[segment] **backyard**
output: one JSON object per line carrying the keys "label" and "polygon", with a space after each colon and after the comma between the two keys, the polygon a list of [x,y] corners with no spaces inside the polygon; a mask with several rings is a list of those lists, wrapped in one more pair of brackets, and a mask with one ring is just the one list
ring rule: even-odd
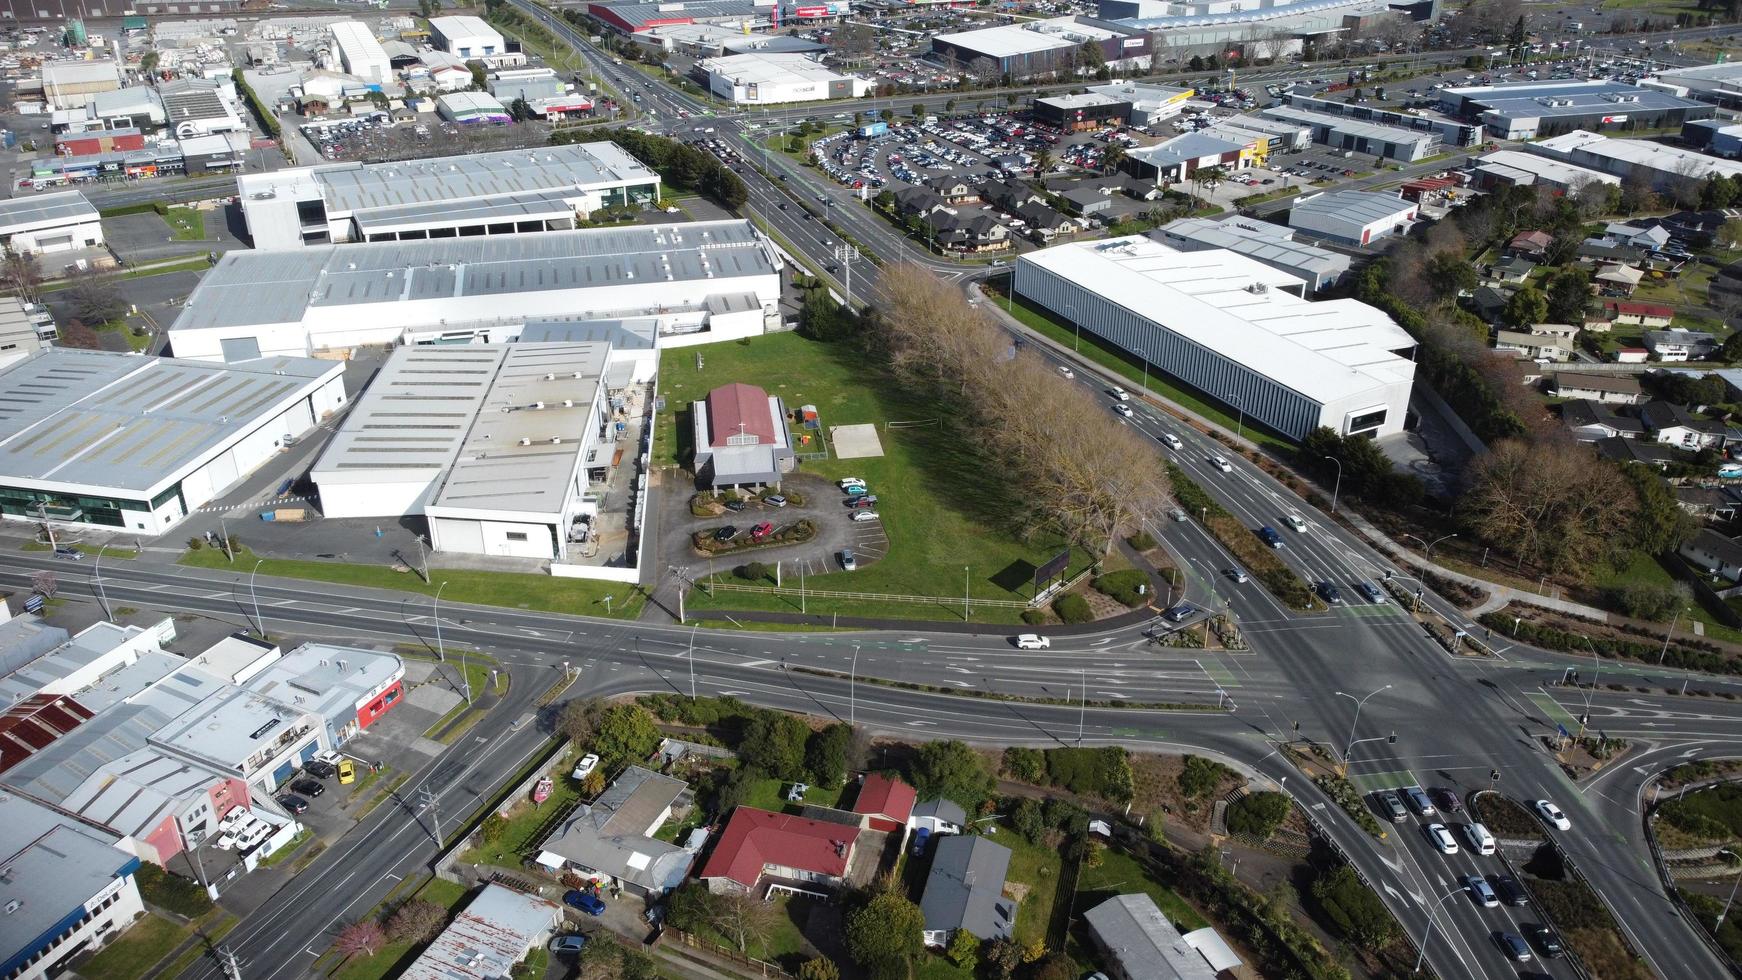
{"label": "backyard", "polygon": [[[783,399],[789,411],[808,404],[817,406],[824,435],[832,425],[876,423],[885,454],[881,458],[804,460],[800,471],[834,479],[850,475],[869,481],[890,545],[886,557],[853,573],[840,572],[807,578],[806,589],[937,597],[937,604],[805,599],[808,613],[890,614],[904,617],[959,618],[965,589],[977,599],[1022,600],[1028,597],[1034,568],[1062,548],[1061,540],[1041,534],[1025,544],[1008,519],[1008,503],[987,489],[1000,485],[991,464],[940,426],[938,406],[907,397],[885,379],[859,349],[847,343],[822,344],[791,333],[714,345],[666,358],[660,386],[669,408],[657,416],[653,459],[669,469],[690,458],[689,405],[720,385],[736,382],[752,383]],[[800,597],[724,590],[712,598],[698,590],[689,598],[689,611],[705,617],[710,609],[767,609],[798,612]],[[1017,622],[1019,608],[977,608],[972,615],[979,621]],[[1094,556],[1073,551],[1071,573],[1084,569]],[[807,443],[794,446],[800,454],[823,449],[814,432]]]}

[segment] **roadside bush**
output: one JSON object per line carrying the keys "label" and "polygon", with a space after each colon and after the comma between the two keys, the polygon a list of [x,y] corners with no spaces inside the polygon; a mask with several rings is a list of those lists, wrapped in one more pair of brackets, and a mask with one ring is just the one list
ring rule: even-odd
{"label": "roadside bush", "polygon": [[1044,609],[1033,608],[1025,609],[1021,614],[1021,618],[1024,623],[1028,625],[1042,625],[1050,621],[1050,617]]}
{"label": "roadside bush", "polygon": [[1134,794],[1134,779],[1126,750],[1118,745],[1096,748],[1054,748],[1045,751],[1046,775],[1051,784],[1079,794],[1120,802],[1130,800]]}
{"label": "roadside bush", "polygon": [[143,899],[146,903],[189,918],[196,918],[211,910],[213,904],[206,890],[196,882],[170,873],[156,863],[142,862],[134,878]]}
{"label": "roadside bush", "polygon": [[1201,799],[1213,794],[1224,780],[1235,775],[1232,769],[1214,760],[1187,754],[1183,761],[1183,769],[1177,780],[1181,793],[1190,799]]}
{"label": "roadside bush", "polygon": [[1609,599],[1625,614],[1632,617],[1656,621],[1666,621],[1677,611],[1687,606],[1692,601],[1691,591],[1685,584],[1677,583],[1668,586],[1645,583],[1630,583],[1618,589],[1609,590]]}
{"label": "roadside bush", "polygon": [[1720,784],[1665,803],[1659,808],[1660,815],[1678,829],[1715,839],[1721,839],[1742,836],[1742,784]]}
{"label": "roadside bush", "polygon": [[1018,781],[1039,784],[1046,778],[1046,757],[1041,750],[1023,747],[1010,747],[1003,752],[1002,767],[1004,774]]}
{"label": "roadside bush", "polygon": [[1312,886],[1312,895],[1336,931],[1356,946],[1369,950],[1380,950],[1397,936],[1397,924],[1376,893],[1362,882],[1351,867],[1343,865],[1335,870],[1316,879]]}
{"label": "roadside bush", "polygon": [[201,550],[204,546],[204,540],[198,536],[194,536],[189,539],[187,543],[188,548],[192,551],[196,551]]}
{"label": "roadside bush", "polygon": [[1145,604],[1148,581],[1148,577],[1143,571],[1136,569],[1126,569],[1096,577],[1092,583],[1094,588],[1129,607],[1134,608]]}
{"label": "roadside bush", "polygon": [[1290,804],[1288,797],[1280,792],[1261,791],[1247,794],[1228,807],[1225,818],[1227,828],[1231,833],[1249,835],[1260,840],[1266,840],[1280,827],[1289,814]]}
{"label": "roadside bush", "polygon": [[1488,612],[1477,619],[1482,625],[1522,643],[1557,651],[1577,650],[1581,655],[1589,653],[1593,646],[1599,656],[1645,661],[1655,664],[1660,655],[1664,656],[1664,667],[1730,675],[1742,673],[1742,660],[1724,656],[1713,650],[1696,649],[1683,640],[1672,641],[1666,654],[1662,654],[1661,639],[1637,641],[1607,637],[1590,637],[1529,621],[1516,621],[1511,613]]}
{"label": "roadside bush", "polygon": [[1054,600],[1052,606],[1055,614],[1065,624],[1076,624],[1090,622],[1093,618],[1093,612],[1086,599],[1081,595],[1074,593],[1068,593]]}
{"label": "roadside bush", "polygon": [[1033,798],[1023,797],[1016,799],[1011,808],[1009,818],[1011,828],[1018,834],[1033,843],[1039,843],[1047,827],[1040,803]]}
{"label": "roadside bush", "polygon": [[1158,547],[1159,543],[1147,530],[1141,530],[1126,539],[1129,546],[1134,550],[1140,552],[1146,552]]}
{"label": "roadside bush", "polygon": [[768,577],[768,568],[760,562],[753,561],[736,567],[733,573],[736,577],[753,583],[765,581]]}

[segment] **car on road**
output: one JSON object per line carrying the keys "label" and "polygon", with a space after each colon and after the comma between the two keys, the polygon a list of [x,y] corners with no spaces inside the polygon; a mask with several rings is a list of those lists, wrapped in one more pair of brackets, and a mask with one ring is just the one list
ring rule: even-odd
{"label": "car on road", "polygon": [[1229,567],[1225,572],[1228,578],[1237,584],[1246,584],[1249,580],[1249,576],[1244,570],[1238,567]]}
{"label": "car on road", "polygon": [[587,942],[587,937],[583,935],[565,935],[554,937],[549,944],[549,951],[554,954],[561,955],[579,954],[584,948]]}
{"label": "car on road", "polygon": [[1462,803],[1457,793],[1452,789],[1445,787],[1433,787],[1428,790],[1430,797],[1443,812],[1450,813],[1457,813],[1462,811]]}
{"label": "car on road", "polygon": [[1058,372],[1067,379],[1074,379],[1075,375],[1073,370],[1067,366],[1062,365],[1058,367]]}
{"label": "car on road", "polygon": [[564,893],[564,903],[593,916],[602,915],[606,908],[606,903],[592,893],[578,889],[574,889]]}
{"label": "car on road", "polygon": [[1453,855],[1459,852],[1458,844],[1449,830],[1443,824],[1432,823],[1425,826],[1424,833],[1430,842],[1444,855]]}
{"label": "car on road", "polygon": [[324,785],[320,781],[313,779],[303,779],[292,782],[290,788],[295,792],[311,799],[320,797],[325,791]]}
{"label": "car on road", "polygon": [[1516,962],[1522,963],[1531,961],[1533,957],[1529,947],[1522,938],[1515,934],[1503,931],[1496,931],[1493,936],[1494,941],[1503,953]]}
{"label": "car on road", "polygon": [[1517,879],[1510,875],[1502,874],[1494,877],[1493,884],[1501,900],[1507,905],[1513,907],[1522,907],[1529,904],[1529,896]]}
{"label": "car on road", "polygon": [[1342,605],[1344,601],[1340,588],[1334,583],[1329,581],[1320,581],[1316,588],[1319,595],[1325,602],[1331,605]]}
{"label": "car on road", "polygon": [[579,780],[584,779],[596,769],[601,761],[599,755],[592,753],[586,753],[577,763],[571,773],[572,778]]}
{"label": "car on road", "polygon": [[75,561],[83,561],[84,555],[82,552],[72,548],[56,547],[53,554],[56,559]]}
{"label": "car on road", "polygon": [[1399,791],[1412,810],[1422,817],[1434,817],[1438,812],[1425,792],[1418,786],[1405,786]]}
{"label": "car on road", "polygon": [[1470,895],[1473,901],[1485,908],[1494,908],[1500,906],[1500,901],[1493,887],[1480,875],[1471,874],[1465,876],[1462,880],[1463,886]]}
{"label": "car on road", "polygon": [[1183,509],[1176,507],[1169,510],[1168,515],[1171,520],[1175,522],[1185,522],[1187,519],[1187,514]]}
{"label": "car on road", "polygon": [[1173,623],[1181,623],[1197,614],[1198,610],[1193,606],[1187,603],[1182,603],[1166,610],[1164,616]]}
{"label": "car on road", "polygon": [[1409,812],[1400,799],[1393,792],[1382,792],[1378,794],[1381,807],[1393,822],[1403,822],[1409,819]]}
{"label": "car on road", "polygon": [[1030,633],[1018,635],[1015,639],[1015,644],[1018,649],[1030,650],[1035,649],[1050,649],[1050,641],[1048,637]]}
{"label": "car on road", "polygon": [[1120,402],[1124,402],[1128,401],[1130,396],[1126,390],[1118,386],[1108,389],[1108,394],[1116,400]]}
{"label": "car on road", "polygon": [[1284,543],[1279,533],[1269,526],[1263,526],[1258,529],[1258,535],[1265,544],[1275,549],[1283,549]]}
{"label": "car on road", "polygon": [[859,510],[852,514],[850,519],[855,522],[866,522],[878,520],[879,516],[877,512],[866,510]]}
{"label": "car on road", "polygon": [[1177,450],[1183,448],[1183,443],[1177,436],[1171,433],[1165,432],[1160,435],[1161,440],[1171,448]]}
{"label": "car on road", "polygon": [[1368,602],[1377,604],[1385,602],[1385,595],[1372,583],[1365,580],[1355,582],[1355,588]]}
{"label": "car on road", "polygon": [[336,773],[336,765],[321,759],[315,758],[305,762],[303,769],[307,773],[321,779],[332,778]]}
{"label": "car on road", "polygon": [[761,522],[751,527],[750,532],[752,542],[758,542],[769,536],[773,531],[773,526],[771,522]]}
{"label": "car on road", "polygon": [[843,570],[848,571],[856,571],[857,566],[855,553],[848,549],[844,549],[839,552],[838,557]]}
{"label": "car on road", "polygon": [[1555,958],[1561,955],[1563,948],[1562,944],[1554,930],[1547,925],[1539,924],[1534,924],[1525,927],[1531,941],[1546,958]]}
{"label": "car on road", "polygon": [[309,802],[301,797],[290,794],[286,794],[277,798],[277,802],[289,813],[293,815],[300,815],[309,808]]}
{"label": "car on road", "polygon": [[1545,799],[1536,801],[1534,805],[1537,812],[1543,820],[1551,824],[1559,830],[1566,831],[1571,829],[1570,821],[1559,807],[1551,801]]}
{"label": "car on road", "polygon": [[1305,520],[1298,515],[1292,513],[1285,516],[1284,521],[1293,530],[1298,533],[1306,532],[1308,526]]}
{"label": "car on road", "polygon": [[1122,403],[1117,403],[1111,406],[1113,411],[1122,418],[1129,419],[1134,416],[1133,410],[1129,405]]}
{"label": "car on road", "polygon": [[764,502],[770,506],[778,508],[783,508],[788,505],[789,501],[784,495],[776,494],[764,498]]}
{"label": "car on road", "polygon": [[1234,470],[1230,461],[1223,455],[1217,454],[1210,457],[1209,461],[1216,469],[1225,474],[1230,473]]}
{"label": "car on road", "polygon": [[739,531],[737,527],[732,525],[727,525],[717,529],[713,536],[716,541],[723,542],[731,541],[738,535]]}

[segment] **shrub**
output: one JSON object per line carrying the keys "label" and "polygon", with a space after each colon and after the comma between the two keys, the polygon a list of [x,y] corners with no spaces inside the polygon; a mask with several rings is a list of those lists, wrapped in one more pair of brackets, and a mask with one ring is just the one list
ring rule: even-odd
{"label": "shrub", "polygon": [[1021,618],[1024,623],[1028,625],[1042,625],[1049,622],[1050,618],[1048,614],[1044,609],[1034,608],[1024,610],[1021,614]]}
{"label": "shrub", "polygon": [[765,581],[768,576],[767,567],[761,562],[753,561],[734,568],[734,576],[751,582],[758,582]]}
{"label": "shrub", "polygon": [[198,536],[194,536],[189,539],[187,543],[188,547],[191,551],[196,551],[201,550],[204,546],[204,542],[202,538]]}
{"label": "shrub", "polygon": [[1024,782],[1039,784],[1046,776],[1046,761],[1044,753],[1037,749],[1021,747],[1010,747],[1003,752],[1002,766],[1004,773],[1013,779]]}
{"label": "shrub", "polygon": [[1146,552],[1158,547],[1159,542],[1146,530],[1141,530],[1127,538],[1127,544],[1134,550],[1140,552]]}
{"label": "shrub", "polygon": [[1038,843],[1046,828],[1046,822],[1040,803],[1033,798],[1023,797],[1016,800],[1011,808],[1009,817],[1010,825],[1015,832],[1029,841]]}
{"label": "shrub", "polygon": [[1134,780],[1126,750],[1118,745],[1096,748],[1053,748],[1045,751],[1047,777],[1052,784],[1077,793],[1117,801],[1130,800],[1134,794]]}
{"label": "shrub", "polygon": [[213,904],[205,889],[192,880],[171,874],[157,864],[143,861],[134,877],[144,902],[189,918],[197,918],[211,909]]}
{"label": "shrub", "polygon": [[1053,601],[1053,612],[1066,624],[1076,624],[1090,622],[1093,618],[1093,612],[1086,599],[1081,595],[1074,593],[1068,593]]}
{"label": "shrub", "polygon": [[1092,584],[1095,589],[1115,599],[1128,607],[1134,608],[1145,604],[1148,581],[1148,577],[1143,571],[1136,569],[1128,569],[1106,574],[1095,578]]}
{"label": "shrub", "polygon": [[1378,950],[1396,938],[1396,923],[1377,895],[1363,883],[1350,866],[1344,865],[1316,880],[1312,886],[1312,895],[1323,910],[1336,931],[1355,945],[1364,949]]}
{"label": "shrub", "polygon": [[1289,799],[1283,794],[1278,792],[1263,791],[1248,794],[1233,803],[1226,812],[1226,826],[1231,833],[1248,835],[1263,840],[1268,839],[1281,825],[1287,817],[1290,807]]}
{"label": "shrub", "polygon": [[1220,785],[1223,780],[1234,775],[1233,770],[1218,762],[1202,757],[1187,755],[1183,761],[1183,769],[1177,780],[1180,791],[1189,799],[1201,799],[1212,795]]}

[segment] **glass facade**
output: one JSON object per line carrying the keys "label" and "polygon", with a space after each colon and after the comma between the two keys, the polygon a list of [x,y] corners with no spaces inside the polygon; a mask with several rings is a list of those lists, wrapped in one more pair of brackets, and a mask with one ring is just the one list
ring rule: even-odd
{"label": "glass facade", "polygon": [[[155,510],[154,506],[142,500],[61,494],[32,489],[0,486],[0,515],[38,519],[45,517],[57,521],[119,527],[127,527],[122,512],[123,508],[138,511]],[[158,495],[158,505],[180,496],[179,484]]]}

